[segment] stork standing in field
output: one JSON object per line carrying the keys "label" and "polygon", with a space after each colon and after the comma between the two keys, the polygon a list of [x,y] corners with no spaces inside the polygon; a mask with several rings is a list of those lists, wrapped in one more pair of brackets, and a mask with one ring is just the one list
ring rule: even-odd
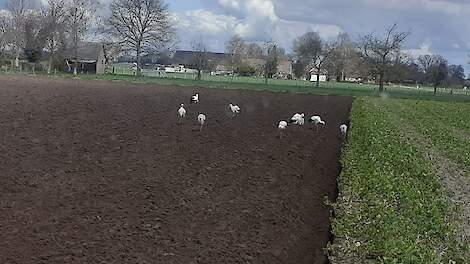
{"label": "stork standing in field", "polygon": [[232,112],[232,117],[234,117],[236,115],[240,113],[240,107],[236,105],[230,104],[229,103],[229,107]]}
{"label": "stork standing in field", "polygon": [[342,124],[340,127],[340,131],[343,137],[346,137],[348,128],[346,124]]}
{"label": "stork standing in field", "polygon": [[293,123],[297,125],[302,125],[300,126],[304,125],[305,120],[304,117],[305,116],[302,112],[302,114],[296,113],[290,120],[290,121],[288,122]]}
{"label": "stork standing in field", "polygon": [[196,104],[199,103],[199,94],[197,93],[193,95],[192,95],[190,103],[192,104]]}
{"label": "stork standing in field", "polygon": [[279,134],[279,135],[282,140],[282,136],[284,130],[285,131],[288,125],[289,124],[285,121],[280,121],[278,126]]}
{"label": "stork standing in field", "polygon": [[320,124],[325,125],[326,123],[322,120],[320,116],[316,115],[314,116],[312,116],[309,121],[313,123],[315,126],[317,132],[319,130],[319,126]]}
{"label": "stork standing in field", "polygon": [[200,125],[200,131],[202,131],[203,125],[204,125],[206,120],[206,116],[205,115],[201,113],[201,114],[198,115],[198,121]]}
{"label": "stork standing in field", "polygon": [[178,111],[178,114],[180,118],[180,124],[181,122],[185,117],[186,115],[186,111],[184,107],[184,104],[181,104],[181,106]]}

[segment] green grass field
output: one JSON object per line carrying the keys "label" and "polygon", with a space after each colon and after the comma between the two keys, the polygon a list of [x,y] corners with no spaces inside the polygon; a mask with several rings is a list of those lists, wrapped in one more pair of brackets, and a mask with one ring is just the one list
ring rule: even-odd
{"label": "green grass field", "polygon": [[[351,121],[351,133],[342,158],[343,169],[339,182],[340,196],[335,207],[336,217],[332,220],[334,233],[338,240],[332,247],[339,263],[346,259],[356,259],[352,263],[365,263],[367,259],[376,263],[470,263],[468,243],[459,239],[462,227],[458,225],[457,215],[458,209],[449,200],[448,188],[453,186],[442,183],[440,172],[435,163],[447,158],[453,163],[438,165],[448,167],[457,166],[457,168],[447,168],[446,173],[456,170],[469,170],[469,145],[465,138],[469,132],[469,104],[390,99],[358,98],[354,103]],[[470,178],[460,179],[469,183]],[[432,145],[426,145],[425,141],[430,141]]]}

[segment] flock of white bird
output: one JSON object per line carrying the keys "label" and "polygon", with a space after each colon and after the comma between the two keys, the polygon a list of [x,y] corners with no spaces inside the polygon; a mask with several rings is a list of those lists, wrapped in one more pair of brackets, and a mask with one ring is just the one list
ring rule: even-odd
{"label": "flock of white bird", "polygon": [[[201,132],[203,127],[206,122],[206,115],[202,113],[200,113],[197,117],[198,122],[200,125],[200,130]],[[178,110],[178,114],[180,118],[180,124],[182,121],[186,116],[187,110],[186,112],[185,105],[181,104],[180,108]],[[240,107],[236,105],[230,104],[229,103],[229,107],[233,115],[234,116],[240,113]],[[191,96],[190,104],[195,104],[199,103],[199,94],[197,93]]]}
{"label": "flock of white bird", "polygon": [[[305,114],[303,113],[295,113],[288,122],[284,120],[281,120],[278,125],[279,133],[280,133],[280,137],[282,137],[283,131],[287,129],[289,123],[292,124],[302,126],[305,124]],[[318,131],[320,125],[326,125],[326,123],[320,116],[316,115],[314,115],[307,121],[311,122],[315,126],[315,130]],[[348,128],[346,124],[342,124],[341,126],[340,124],[340,130],[341,134],[345,137],[347,133]]]}
{"label": "flock of white bird", "polygon": [[[288,122],[284,120],[280,121],[278,125],[278,129],[280,134],[280,138],[282,138],[283,131],[287,129],[289,123],[292,124],[302,126],[305,124],[305,117],[304,113],[295,113]],[[319,115],[313,115],[308,121],[315,125],[315,130],[318,131],[320,125],[326,125],[326,123]],[[241,110],[239,106],[231,104],[227,107],[229,108],[233,116],[235,116],[239,114]],[[198,122],[200,125],[200,130],[201,132],[206,120],[206,114],[200,113],[197,118]],[[184,104],[181,105],[178,111],[178,114],[180,118],[180,123],[186,116],[186,110]],[[199,103],[199,94],[197,93],[192,95],[190,103],[195,104]],[[346,124],[342,124],[340,127],[340,131],[343,136],[346,136],[348,128]]]}

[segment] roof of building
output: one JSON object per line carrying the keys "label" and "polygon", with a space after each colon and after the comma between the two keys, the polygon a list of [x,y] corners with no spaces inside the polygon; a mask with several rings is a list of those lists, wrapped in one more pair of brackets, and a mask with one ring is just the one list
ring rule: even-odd
{"label": "roof of building", "polygon": [[[194,55],[195,51],[188,51],[178,50],[171,56],[166,56],[161,58],[157,60],[157,64],[164,65],[179,65],[192,66],[193,62]],[[222,63],[222,61],[229,55],[222,53],[207,52],[208,60],[217,64]]]}
{"label": "roof of building", "polygon": [[[85,61],[97,61],[99,58],[102,51],[102,46],[100,43],[92,42],[83,42],[78,45],[78,48],[76,52],[77,56],[77,59]],[[64,51],[65,57],[67,59],[74,59],[75,57],[75,52],[73,48],[69,48]]]}

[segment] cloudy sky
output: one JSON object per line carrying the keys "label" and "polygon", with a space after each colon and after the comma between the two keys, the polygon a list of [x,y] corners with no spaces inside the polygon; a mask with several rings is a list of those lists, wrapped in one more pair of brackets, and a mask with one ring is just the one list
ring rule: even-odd
{"label": "cloudy sky", "polygon": [[[332,38],[341,32],[346,32],[355,40],[361,35],[371,32],[382,33],[386,27],[398,22],[402,30],[413,32],[406,44],[406,48],[417,54],[439,53],[445,55],[451,63],[467,65],[467,54],[470,50],[470,35],[466,31],[470,26],[470,0],[306,0],[167,0],[180,36],[180,49],[189,49],[191,40],[202,37],[212,51],[223,51],[225,41],[235,33],[250,41],[258,41],[275,40],[289,51],[293,38],[310,30],[317,30],[323,38]],[[3,3],[7,0],[0,0],[0,9]],[[108,3],[112,0],[101,0]]]}
{"label": "cloudy sky", "polygon": [[248,40],[261,41],[272,39],[277,41],[288,50],[293,39],[309,30],[318,30],[323,38],[331,38],[342,32],[346,32],[355,40],[361,35],[371,32],[382,33],[386,27],[398,22],[402,30],[411,31],[412,34],[406,44],[406,48],[417,54],[440,53],[448,57],[451,63],[467,65],[467,54],[470,49],[470,35],[466,31],[470,26],[470,0],[464,0],[324,0],[173,0],[168,2],[177,19],[179,28],[182,48],[188,48],[190,40],[201,35],[206,39],[212,50],[222,51],[224,43],[234,32]]}

